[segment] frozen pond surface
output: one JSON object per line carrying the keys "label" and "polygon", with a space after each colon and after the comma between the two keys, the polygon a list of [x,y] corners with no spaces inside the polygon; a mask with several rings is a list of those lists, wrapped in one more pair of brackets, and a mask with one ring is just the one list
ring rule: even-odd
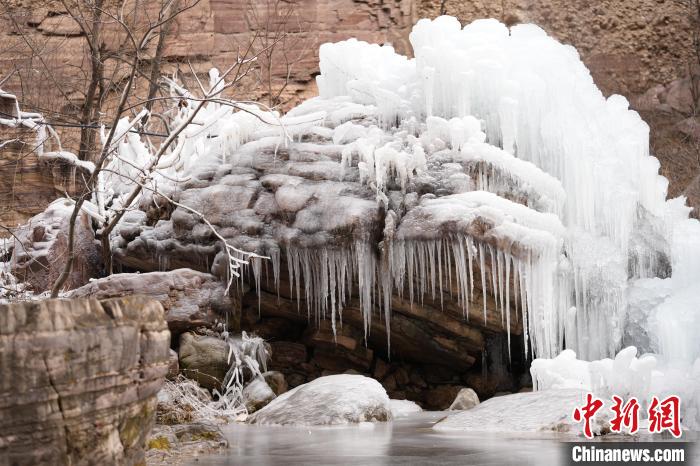
{"label": "frozen pond surface", "polygon": [[192,464],[205,465],[235,465],[239,464],[272,465],[346,465],[351,464],[374,465],[424,465],[433,464],[456,465],[532,465],[557,464],[560,452],[557,441],[544,441],[540,438],[515,440],[494,436],[471,437],[435,432],[430,427],[446,414],[441,412],[427,412],[396,419],[389,423],[364,424],[357,426],[316,428],[274,427],[238,424],[225,427],[225,431],[231,448],[222,455],[202,457]]}
{"label": "frozen pond surface", "polygon": [[526,438],[501,435],[479,435],[449,434],[433,431],[430,426],[446,415],[441,412],[427,412],[396,419],[392,422],[343,427],[307,428],[275,427],[236,424],[225,427],[225,431],[231,448],[223,454],[201,458],[188,464],[213,466],[230,465],[349,465],[353,464],[372,465],[519,465],[551,465],[562,464],[560,441],[573,441],[576,437],[541,434]]}

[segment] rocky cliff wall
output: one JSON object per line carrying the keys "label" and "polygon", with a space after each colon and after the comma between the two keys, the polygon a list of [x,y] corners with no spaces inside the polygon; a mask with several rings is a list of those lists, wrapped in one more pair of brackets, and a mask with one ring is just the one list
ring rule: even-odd
{"label": "rocky cliff wall", "polygon": [[[666,84],[688,74],[688,65],[694,63],[693,32],[697,22],[690,2],[668,0],[604,1],[595,2],[556,0],[506,0],[497,2],[442,0],[392,0],[379,2],[372,0],[298,0],[285,26],[291,33],[290,48],[305,48],[299,64],[292,71],[292,85],[298,90],[311,82],[317,72],[318,44],[353,37],[375,43],[392,43],[400,53],[410,53],[408,34],[414,22],[421,17],[433,18],[441,14],[454,15],[464,23],[493,16],[507,24],[534,22],[561,41],[576,47],[604,93],[641,94],[655,85]],[[181,63],[191,62],[202,69],[212,66],[223,66],[235,58],[237,51],[249,38],[251,27],[251,3],[240,0],[202,0],[196,6],[179,16],[168,41],[164,56],[164,62]],[[59,1],[23,2],[16,0],[10,14],[3,6],[4,43],[0,48],[0,68],[4,73],[20,62],[27,40],[37,44],[46,43],[52,53],[45,66],[55,69],[57,79],[78,78],[82,71],[71,66],[82,63],[85,47],[79,30]],[[27,37],[17,34],[18,26],[29,27]],[[278,73],[283,74],[287,71],[279,68]],[[300,50],[292,50],[297,57]],[[254,2],[258,7],[265,2]]]}

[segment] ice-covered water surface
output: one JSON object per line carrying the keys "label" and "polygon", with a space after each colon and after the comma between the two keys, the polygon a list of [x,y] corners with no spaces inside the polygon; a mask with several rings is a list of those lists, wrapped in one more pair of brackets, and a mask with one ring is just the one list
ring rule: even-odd
{"label": "ice-covered water surface", "polygon": [[[446,412],[424,412],[410,414],[388,423],[372,423],[343,427],[305,428],[260,426],[235,424],[223,428],[230,445],[229,450],[217,455],[199,457],[189,464],[205,466],[262,464],[309,465],[416,465],[510,465],[517,466],[566,464],[566,458],[561,457],[565,450],[560,441],[580,441],[580,437],[553,432],[509,433],[472,433],[463,431],[437,430],[432,428],[435,423],[446,416]],[[621,441],[633,440],[627,436],[617,436],[614,440]],[[693,453],[691,461],[697,457],[697,448]],[[694,436],[683,440],[694,441]]]}
{"label": "ice-covered water surface", "polygon": [[505,439],[496,435],[484,435],[466,439],[464,434],[458,435],[434,431],[431,426],[446,413],[414,413],[388,423],[368,423],[354,426],[315,428],[274,427],[250,425],[232,425],[224,428],[231,447],[228,451],[216,456],[200,457],[192,464],[211,466],[228,464],[343,465],[355,464],[372,465],[428,465],[432,464],[453,465],[479,465],[483,464],[524,465],[558,464],[560,452],[559,446],[550,434],[547,441],[537,437],[533,439]]}

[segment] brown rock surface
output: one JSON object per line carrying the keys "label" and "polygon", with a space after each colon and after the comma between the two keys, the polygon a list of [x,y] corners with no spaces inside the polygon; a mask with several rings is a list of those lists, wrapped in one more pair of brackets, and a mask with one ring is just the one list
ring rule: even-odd
{"label": "brown rock surface", "polygon": [[211,275],[188,269],[179,269],[168,272],[134,273],[117,274],[93,281],[69,293],[69,297],[92,297],[100,299],[138,294],[147,296],[158,301],[163,305],[168,325],[174,336],[186,331],[193,330],[200,326],[213,327],[216,322],[225,322],[227,313],[233,314],[234,304],[225,293],[225,285]]}
{"label": "brown rock surface", "polygon": [[206,336],[189,333],[185,333],[180,336],[179,349],[179,360],[180,372],[187,377],[196,381],[203,387],[211,389],[220,389],[230,365],[228,361],[229,344],[225,341],[212,336]]}
{"label": "brown rock surface", "polygon": [[51,300],[39,302],[0,305],[0,463],[18,465],[57,464],[143,464],[144,446],[154,419],[157,393],[163,382],[168,369],[168,350],[170,337],[160,304],[154,301],[138,297],[101,301],[84,299],[78,300]]}
{"label": "brown rock surface", "polygon": [[[36,134],[32,131],[22,127],[14,129],[0,124],[0,224],[11,229],[27,222],[31,217],[43,211],[51,202],[60,197],[65,197],[66,192],[73,194],[80,192],[82,177],[87,173],[61,159],[48,159],[39,157],[35,149]],[[7,231],[0,229],[0,239],[10,236]]]}

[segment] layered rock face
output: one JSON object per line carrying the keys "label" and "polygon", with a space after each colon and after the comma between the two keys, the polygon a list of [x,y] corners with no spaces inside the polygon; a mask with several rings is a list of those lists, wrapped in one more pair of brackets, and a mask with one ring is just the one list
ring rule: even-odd
{"label": "layered rock face", "polygon": [[104,299],[135,295],[147,296],[161,303],[165,311],[165,317],[171,333],[175,336],[189,330],[194,330],[199,327],[213,327],[220,322],[224,324],[235,308],[235,303],[226,294],[221,282],[214,276],[189,269],[180,269],[168,272],[140,273],[126,273],[113,275],[96,280],[70,292],[68,298],[89,298]]}
{"label": "layered rock face", "polygon": [[[176,70],[179,63],[192,63],[197,71],[205,72],[213,66],[225,68],[236,59],[238,53],[246,49],[255,30],[272,38],[277,26],[273,24],[268,31],[265,25],[270,12],[277,11],[286,17],[284,29],[290,33],[285,41],[286,55],[281,54],[273,59],[273,87],[286,83],[283,101],[294,103],[314,93],[314,76],[317,72],[319,44],[354,37],[373,42],[391,43],[404,52],[409,50],[407,35],[414,21],[415,3],[410,0],[393,0],[381,3],[370,1],[337,0],[320,2],[305,0],[281,4],[272,0],[261,2],[248,2],[240,0],[204,0],[177,17],[164,51],[163,66],[167,72]],[[14,1],[5,6],[9,13],[0,17],[0,23],[5,31],[21,29],[32,44],[41,44],[47,57],[45,61],[56,81],[66,84],[62,89],[37,89],[28,93],[29,100],[38,104],[66,98],[60,91],[67,93],[79,100],[79,93],[88,85],[80,69],[87,48],[79,27],[71,17],[62,3],[55,1],[32,2],[28,6],[21,1]],[[2,69],[12,69],[12,64],[22,68],[29,66],[31,51],[20,37],[7,34],[7,53],[0,54],[0,63],[7,63]],[[246,89],[246,100],[265,94],[266,82],[261,86],[251,86]],[[157,4],[140,4],[141,13],[157,16]],[[119,28],[107,21],[104,34],[121,34]],[[107,39],[107,50],[118,51],[120,39]],[[19,91],[18,81],[17,88],[5,86],[9,91]],[[292,14],[285,14],[291,5]],[[280,21],[272,14],[273,21]],[[290,59],[288,70],[286,58]]]}
{"label": "layered rock face", "polygon": [[[82,181],[87,172],[59,157],[41,157],[36,150],[37,134],[34,130],[22,126],[14,128],[0,124],[0,224],[8,228],[13,228],[24,223],[33,216],[43,211],[51,202],[67,193],[74,194],[79,193],[83,186]],[[14,114],[14,100],[0,96],[0,118],[8,118],[1,113]],[[10,237],[8,232],[0,228],[0,238]]]}
{"label": "layered rock face", "polygon": [[154,421],[157,394],[168,370],[169,335],[161,306],[157,302],[137,297],[101,301],[85,299],[75,300],[56,300],[0,306],[0,464],[143,464],[145,440]]}
{"label": "layered rock face", "polygon": [[[508,24],[535,22],[559,40],[575,46],[605,93],[640,94],[657,84],[666,84],[683,76],[693,56],[692,35],[694,24],[692,5],[668,0],[646,0],[632,4],[609,1],[577,5],[562,0],[491,2],[470,2],[426,0],[394,0],[382,3],[342,0],[315,2],[304,0],[295,3],[295,11],[288,23],[295,56],[299,55],[299,48],[308,49],[299,64],[292,69],[291,92],[306,93],[305,86],[312,84],[318,61],[318,45],[354,37],[371,42],[393,44],[400,53],[410,53],[407,37],[413,23],[420,17],[434,18],[441,14],[453,15],[466,23],[491,16]],[[203,71],[235,58],[237,47],[245,42],[252,28],[250,5],[242,0],[204,0],[178,18],[164,55],[165,62],[190,61]],[[53,56],[48,65],[55,67],[59,78],[78,73],[67,65],[79,65],[84,48],[79,29],[59,2],[35,2],[29,7],[16,0],[12,16],[5,19],[8,32],[14,28],[11,17],[21,26],[29,25],[32,42],[47,44]],[[20,63],[20,56],[13,53],[0,59]],[[25,46],[21,39],[9,37],[10,43]],[[286,69],[275,70],[278,76],[286,75]]]}

